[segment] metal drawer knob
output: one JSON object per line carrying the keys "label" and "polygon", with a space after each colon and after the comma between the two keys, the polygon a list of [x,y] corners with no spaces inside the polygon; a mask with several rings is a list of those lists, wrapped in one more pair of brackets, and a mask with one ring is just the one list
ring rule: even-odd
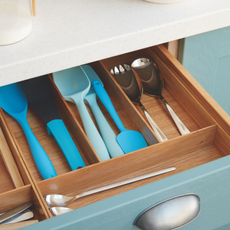
{"label": "metal drawer knob", "polygon": [[138,215],[133,224],[144,230],[169,230],[178,228],[190,222],[195,219],[198,215],[200,211],[200,197],[195,194],[183,194],[185,195],[176,196],[156,204],[148,208]]}

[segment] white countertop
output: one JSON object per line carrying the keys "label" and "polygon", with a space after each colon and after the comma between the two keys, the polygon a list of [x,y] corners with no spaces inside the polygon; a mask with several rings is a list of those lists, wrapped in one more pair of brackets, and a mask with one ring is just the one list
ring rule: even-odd
{"label": "white countertop", "polygon": [[186,0],[178,3],[170,4],[155,4],[139,0],[51,0],[47,1],[43,0],[37,0],[37,15],[34,19],[33,31],[26,39],[12,45],[4,46],[0,46],[0,85],[3,85],[42,75],[64,69],[98,60],[143,48],[220,28],[230,25],[230,0]]}

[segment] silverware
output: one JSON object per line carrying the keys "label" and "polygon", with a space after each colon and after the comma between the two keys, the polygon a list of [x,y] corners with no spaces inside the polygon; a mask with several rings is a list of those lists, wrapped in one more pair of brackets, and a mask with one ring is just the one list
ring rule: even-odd
{"label": "silverware", "polygon": [[[0,229],[3,230],[14,230],[21,229],[25,227],[33,224],[38,223],[38,220],[26,220],[28,221],[23,221],[16,223],[1,225]],[[31,227],[30,229],[32,229]]]}
{"label": "silverware", "polygon": [[132,62],[131,66],[137,73],[141,79],[144,91],[147,95],[158,97],[163,103],[167,109],[181,134],[182,135],[184,135],[190,133],[190,132],[180,119],[169,105],[162,95],[162,90],[164,85],[164,81],[162,77],[161,79],[156,66],[150,59],[146,58],[139,58]]}
{"label": "silverware", "polygon": [[32,202],[28,202],[26,203],[21,205],[6,212],[2,215],[0,217],[0,223],[1,223],[22,212],[32,206],[33,204]]}
{"label": "silverware", "polygon": [[[34,217],[34,216],[33,212],[29,209],[26,209],[26,210],[18,214],[17,214],[14,216],[1,223],[0,225],[15,223],[16,223],[30,219]],[[1,230],[1,226],[0,228]]]}
{"label": "silverware", "polygon": [[121,64],[117,69],[116,65],[113,70],[112,68],[110,71],[114,78],[121,87],[122,89],[129,98],[133,103],[138,104],[144,113],[154,131],[158,137],[161,142],[168,140],[167,138],[161,130],[157,125],[145,108],[143,104],[141,102],[141,98],[143,93],[143,89],[141,81],[138,78],[132,70],[132,69],[129,65],[125,64],[124,63],[124,68]]}
{"label": "silverware", "polygon": [[150,173],[140,176],[129,179],[115,183],[98,188],[84,192],[81,193],[75,196],[71,196],[71,197],[63,195],[57,194],[53,194],[44,196],[44,198],[49,208],[56,207],[65,207],[67,206],[77,199],[90,195],[107,190],[117,187],[135,182],[141,180],[155,176],[156,176],[169,172],[173,171],[177,168],[173,167],[169,167],[171,168],[168,168]]}
{"label": "silverware", "polygon": [[73,209],[65,207],[52,207],[51,209],[50,207],[50,211],[52,215],[52,216],[56,216],[67,213],[68,212],[73,211]]}

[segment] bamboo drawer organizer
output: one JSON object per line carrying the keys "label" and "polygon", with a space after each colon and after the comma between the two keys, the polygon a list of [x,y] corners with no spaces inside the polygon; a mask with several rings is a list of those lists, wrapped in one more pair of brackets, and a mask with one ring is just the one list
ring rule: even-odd
{"label": "bamboo drawer organizer", "polygon": [[[87,166],[72,172],[53,137],[47,135],[46,126],[34,111],[29,108],[27,117],[31,128],[53,163],[58,176],[47,180],[42,179],[36,167],[23,132],[17,122],[7,114],[1,110],[0,115],[0,120],[2,128],[23,179],[25,185],[19,188],[14,188],[13,184],[1,158],[0,161],[1,178],[0,195],[1,204],[0,213],[31,200],[35,203],[35,216],[40,221],[52,217],[42,197],[47,194],[59,194],[72,195],[122,180],[172,166],[176,167],[175,171],[162,175],[79,199],[68,207],[76,209],[84,206],[155,181],[226,156],[230,151],[230,121],[228,116],[219,106],[175,59],[164,46],[158,46],[118,56],[90,64],[101,79],[122,121],[127,129],[136,130],[143,134],[149,146],[143,149],[105,161],[101,162],[85,135],[83,127],[77,108],[74,104],[65,101],[52,80],[52,74],[49,75],[52,90],[58,109],[78,148]],[[159,99],[145,95],[142,98],[142,102],[154,120],[169,140],[161,143],[153,144],[154,134],[143,113],[139,107],[133,104],[123,92],[110,73],[110,69],[121,64],[131,64],[133,60],[140,57],[146,57],[152,59],[158,66],[165,80],[165,86],[162,92],[165,98],[176,113],[192,133],[181,136],[170,116]],[[102,104],[98,102],[106,118],[116,134],[120,133],[115,124]]]}

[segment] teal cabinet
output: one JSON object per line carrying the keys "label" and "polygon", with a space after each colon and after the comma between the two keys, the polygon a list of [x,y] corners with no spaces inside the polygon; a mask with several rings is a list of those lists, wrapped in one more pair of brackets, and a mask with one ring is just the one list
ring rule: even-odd
{"label": "teal cabinet", "polygon": [[181,56],[180,60],[182,64],[190,73],[205,89],[217,102],[230,116],[230,27],[224,28],[209,32],[189,37],[184,39],[180,51]]}
{"label": "teal cabinet", "polygon": [[228,225],[221,226],[220,228],[214,230],[229,230],[230,228],[230,224],[226,224]]}
{"label": "teal cabinet", "polygon": [[196,193],[200,198],[201,211],[197,218],[180,229],[187,230],[210,230],[215,229],[230,223],[230,198],[229,194],[230,188],[230,155],[223,158],[161,180],[138,188],[104,200],[84,207],[58,217],[43,221],[32,226],[24,228],[24,230],[38,230],[45,229],[56,230],[61,229],[70,230],[74,229],[83,230],[137,230],[140,229],[132,224],[135,218],[145,209],[159,202],[178,195],[189,193]]}

